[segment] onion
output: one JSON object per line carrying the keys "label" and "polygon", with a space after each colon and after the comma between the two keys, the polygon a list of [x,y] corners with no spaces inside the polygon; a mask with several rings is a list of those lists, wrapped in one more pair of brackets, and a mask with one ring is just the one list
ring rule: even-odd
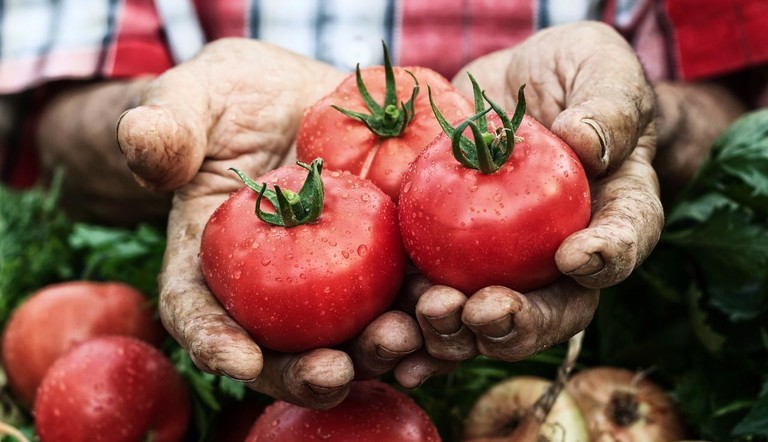
{"label": "onion", "polygon": [[477,442],[504,441],[508,442],[521,441],[553,441],[563,442],[578,441],[583,442],[588,440],[588,433],[585,422],[575,402],[566,391],[561,391],[545,419],[541,422],[533,411],[534,407],[550,385],[552,381],[532,376],[519,376],[506,379],[491,387],[476,401],[465,420],[463,440]]}
{"label": "onion", "polygon": [[624,369],[611,367],[595,367],[584,370],[573,375],[566,385],[566,389],[577,403],[589,426],[590,440],[595,441],[629,442],[638,441],[648,442],[681,440],[686,438],[685,428],[674,403],[663,389],[639,373]]}

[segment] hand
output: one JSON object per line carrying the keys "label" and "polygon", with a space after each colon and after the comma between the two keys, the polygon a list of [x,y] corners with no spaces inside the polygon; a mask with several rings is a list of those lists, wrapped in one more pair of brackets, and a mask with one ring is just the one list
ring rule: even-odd
{"label": "hand", "polygon": [[45,177],[60,167],[65,172],[61,192],[61,204],[70,217],[81,219],[96,219],[100,222],[124,225],[133,225],[138,222],[162,222],[167,215],[170,204],[170,192],[159,193],[148,191],[137,184],[125,166],[125,162],[116,145],[114,125],[119,115],[133,105],[136,96],[149,80],[140,78],[135,80],[58,85],[58,92],[47,102],[36,129],[37,149]]}
{"label": "hand", "polygon": [[748,109],[728,88],[714,82],[694,84],[671,82],[661,82],[654,85],[658,103],[657,129],[658,135],[658,151],[653,164],[659,176],[662,198],[665,202],[671,201],[695,175],[717,137],[737,118]]}
{"label": "hand", "polygon": [[337,404],[345,397],[352,379],[377,376],[406,361],[412,369],[399,377],[406,383],[421,383],[423,370],[434,372],[447,365],[417,352],[422,346],[421,333],[415,321],[403,312],[391,311],[376,319],[345,351],[325,348],[298,354],[282,354],[260,349],[247,334],[226,312],[208,290],[199,266],[198,256],[202,230],[214,209],[243,184],[227,168],[235,166],[253,178],[281,165],[295,162],[293,142],[304,109],[332,90],[346,74],[324,64],[255,40],[227,39],[211,43],[194,59],[171,70],[147,85],[138,106],[122,115],[117,128],[117,138],[130,168],[144,186],[158,190],[176,190],[168,222],[167,248],[159,281],[161,317],[166,328],[186,350],[200,369],[246,382],[250,387],[274,397],[311,408],[326,408]]}
{"label": "hand", "polygon": [[[464,70],[471,72],[490,97],[508,109],[513,109],[518,87],[524,84],[529,113],[569,144],[580,158],[590,178],[593,202],[592,220],[589,226],[566,239],[557,251],[556,262],[564,276],[551,285],[525,294],[503,287],[487,287],[473,294],[464,294],[449,287],[437,286],[426,289],[417,304],[416,314],[423,331],[426,348],[433,357],[454,360],[466,359],[477,353],[509,361],[521,360],[552,345],[566,340],[586,327],[592,319],[599,300],[599,289],[621,282],[649,255],[658,240],[663,224],[663,214],[656,175],[651,165],[656,147],[654,95],[630,46],[610,27],[593,21],[550,28],[539,32],[518,46],[491,54],[468,65]],[[471,88],[466,72],[460,72],[453,82],[471,97]]]}

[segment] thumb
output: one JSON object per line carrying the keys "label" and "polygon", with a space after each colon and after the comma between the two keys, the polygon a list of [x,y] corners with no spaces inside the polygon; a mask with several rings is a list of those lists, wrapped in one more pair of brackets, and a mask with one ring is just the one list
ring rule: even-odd
{"label": "thumb", "polygon": [[553,122],[551,130],[573,148],[580,159],[588,175],[594,177],[608,174],[624,162],[637,145],[638,140],[650,122],[653,114],[651,100],[644,105],[629,103],[626,98],[622,99],[604,96],[600,97],[589,97],[584,101],[571,105],[558,115]]}
{"label": "thumb", "polygon": [[[199,82],[183,81],[184,72],[172,70],[151,82],[145,90],[139,106],[126,111],[118,119],[116,131],[118,145],[137,181],[144,186],[153,190],[173,190],[189,182],[199,169],[206,154],[207,132],[211,120],[206,102],[205,88]],[[179,84],[193,86],[179,88]]]}

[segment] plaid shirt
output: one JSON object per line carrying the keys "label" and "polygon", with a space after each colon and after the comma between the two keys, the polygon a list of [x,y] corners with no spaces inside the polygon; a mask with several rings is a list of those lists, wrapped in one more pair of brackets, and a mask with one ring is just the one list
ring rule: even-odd
{"label": "plaid shirt", "polygon": [[[0,0],[0,105],[5,95],[30,90],[53,81],[68,79],[121,79],[146,74],[157,74],[194,55],[206,42],[225,37],[245,37],[262,39],[351,71],[358,62],[363,66],[382,63],[380,45],[385,39],[395,64],[427,66],[451,78],[463,65],[483,54],[518,43],[542,27],[580,20],[601,20],[616,27],[634,47],[652,81],[669,78],[700,79],[768,61],[768,0],[356,0]],[[22,133],[6,156],[0,139],[1,180],[28,186],[34,178],[34,160],[28,155],[19,158],[20,145],[29,145],[29,140]]]}
{"label": "plaid shirt", "polygon": [[365,65],[381,63],[380,40],[385,39],[397,64],[428,66],[450,77],[465,63],[490,51],[515,44],[539,29],[553,24],[586,19],[607,21],[621,31],[635,47],[653,79],[676,77],[694,79],[718,74],[768,60],[768,1],[762,0],[607,0],[457,0],[449,1],[427,0],[0,0],[0,94],[18,92],[55,79],[78,78],[119,78],[158,73],[193,55],[207,41],[230,36],[260,38],[349,70],[358,62]]}

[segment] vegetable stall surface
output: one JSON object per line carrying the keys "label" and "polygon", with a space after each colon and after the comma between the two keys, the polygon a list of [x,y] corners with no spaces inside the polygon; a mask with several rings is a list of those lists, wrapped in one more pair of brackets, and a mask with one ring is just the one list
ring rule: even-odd
{"label": "vegetable stall surface", "polygon": [[457,119],[472,114],[472,103],[446,79],[433,70],[422,67],[392,67],[384,46],[384,65],[362,69],[358,67],[355,75],[350,75],[338,85],[337,89],[317,102],[305,112],[298,130],[296,144],[298,160],[307,162],[322,156],[330,169],[345,170],[370,180],[397,202],[402,178],[409,164],[427,144],[441,132],[440,126],[433,116],[428,98],[419,92],[422,85],[430,85],[438,104],[449,117]]}
{"label": "vegetable stall surface", "polygon": [[[257,179],[265,185],[261,186],[246,178],[247,186],[232,195],[212,215],[203,232],[200,257],[202,269],[209,288],[238,323],[250,333],[258,344],[277,351],[294,352],[339,344],[357,335],[375,318],[386,310],[395,298],[404,276],[406,259],[397,225],[396,209],[391,199],[370,182],[347,172],[328,171],[321,178],[322,160],[314,160],[311,166],[304,164],[279,168]],[[268,212],[270,207],[282,206],[276,213]],[[283,193],[285,189],[300,189],[297,193]],[[267,183],[276,187],[267,194]],[[278,214],[289,214],[283,220]]]}
{"label": "vegetable stall surface", "polygon": [[154,442],[180,442],[187,432],[190,418],[190,403],[186,386],[167,358],[158,350],[143,341],[123,336],[106,336],[91,339],[73,349],[53,364],[42,381],[34,408],[35,424],[41,442],[80,442],[84,441],[125,442],[138,442],[150,440]]}
{"label": "vegetable stall surface", "polygon": [[30,408],[33,403],[35,393],[48,368],[63,354],[92,337],[104,335],[122,335],[135,337],[158,346],[166,334],[154,316],[154,309],[143,294],[127,284],[112,282],[70,281],[46,286],[31,295],[14,311],[3,333],[2,340],[2,361],[11,387],[19,402]]}
{"label": "vegetable stall surface", "polygon": [[572,376],[566,385],[567,392],[573,397],[589,425],[590,441],[652,442],[675,441],[685,439],[687,435],[676,405],[668,394],[659,386],[639,373],[617,367],[592,367],[581,371]]}
{"label": "vegetable stall surface", "polygon": [[[489,100],[491,107],[485,108],[479,86],[472,76],[477,114],[453,129],[435,105],[435,112],[446,132],[426,148],[411,165],[404,176],[399,201],[399,222],[405,246],[415,265],[434,283],[452,286],[470,295],[481,288],[493,285],[501,285],[520,291],[528,291],[548,284],[560,275],[554,259],[557,249],[567,236],[587,226],[590,218],[590,196],[587,177],[575,153],[561,140],[532,118],[524,115],[525,103],[521,88],[515,115],[511,117]],[[474,142],[462,135],[467,127],[472,129]]]}
{"label": "vegetable stall surface", "polygon": [[436,442],[440,440],[437,430],[424,410],[405,394],[380,381],[371,380],[352,382],[348,396],[339,406],[326,410],[313,410],[304,408],[281,401],[269,406],[252,427],[246,442],[270,441],[275,442],[304,442],[309,441],[344,442]]}

